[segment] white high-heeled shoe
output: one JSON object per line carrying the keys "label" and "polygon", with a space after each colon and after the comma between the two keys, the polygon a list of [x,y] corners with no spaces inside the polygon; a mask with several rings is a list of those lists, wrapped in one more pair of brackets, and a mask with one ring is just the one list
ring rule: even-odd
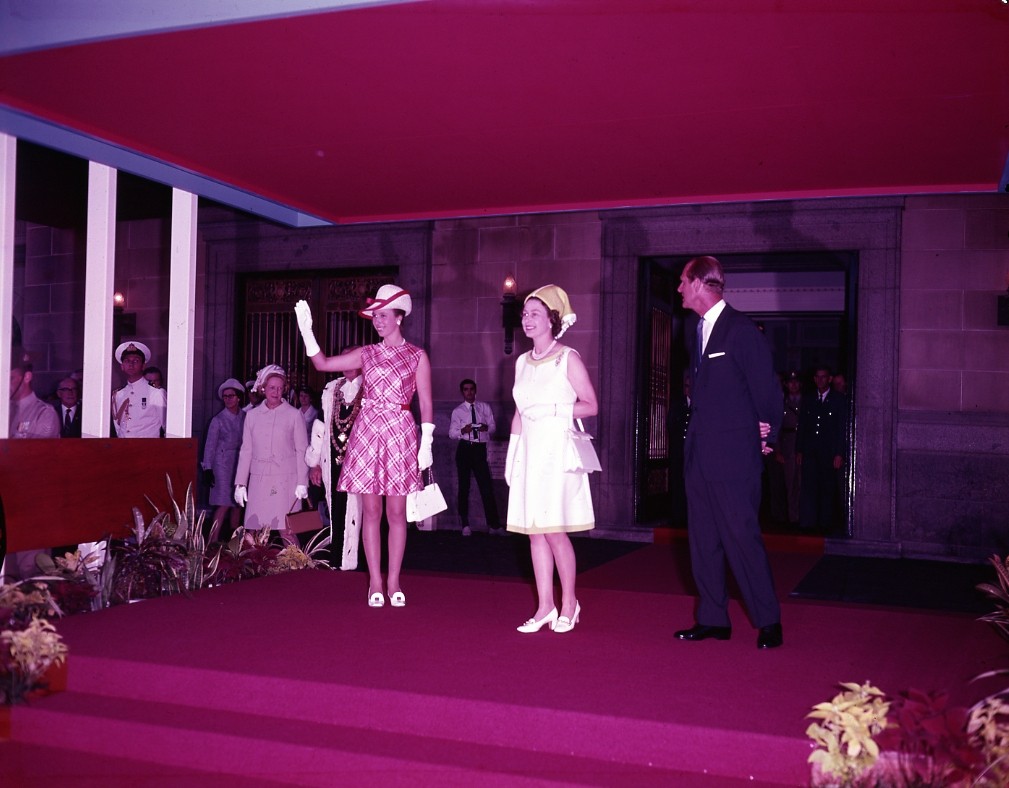
{"label": "white high-heeled shoe", "polygon": [[390,603],[392,607],[406,607],[406,600],[405,595],[402,591],[398,591],[391,594],[390,599]]}
{"label": "white high-heeled shoe", "polygon": [[555,608],[540,620],[531,618],[518,627],[517,631],[521,633],[531,633],[538,632],[546,623],[552,631],[558,618],[558,610]]}
{"label": "white high-heeled shoe", "polygon": [[383,607],[385,603],[385,596],[380,592],[373,593],[370,593],[368,599],[368,607],[378,608]]}
{"label": "white high-heeled shoe", "polygon": [[575,626],[578,622],[580,617],[580,605],[576,600],[576,607],[573,615],[570,619],[565,616],[560,616],[552,628],[555,633],[565,633],[573,630]]}

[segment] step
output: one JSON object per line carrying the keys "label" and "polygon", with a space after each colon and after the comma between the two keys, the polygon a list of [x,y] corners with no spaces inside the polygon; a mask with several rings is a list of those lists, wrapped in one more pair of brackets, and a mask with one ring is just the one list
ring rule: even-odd
{"label": "step", "polygon": [[[145,703],[163,703],[167,697],[177,706],[217,714],[248,714],[279,722],[334,725],[375,734],[431,738],[477,747],[489,742],[516,750],[595,760],[604,752],[606,762],[703,774],[707,770],[726,777],[765,780],[805,780],[809,742],[803,738],[770,735],[728,727],[719,728],[429,694],[347,684],[248,674],[81,655],[76,656],[67,682],[71,693]],[[733,754],[713,763],[712,751]]]}
{"label": "step", "polygon": [[14,744],[53,746],[53,731],[59,731],[60,748],[87,755],[86,764],[94,757],[142,759],[160,769],[187,770],[198,774],[245,775],[272,783],[328,787],[337,783],[404,785],[560,786],[574,783],[703,786],[726,785],[781,785],[786,783],[665,767],[648,763],[630,764],[606,756],[558,752],[556,747],[517,748],[494,738],[465,741],[428,734],[393,733],[334,722],[324,723],[176,704],[119,698],[69,691],[37,704],[14,709]]}

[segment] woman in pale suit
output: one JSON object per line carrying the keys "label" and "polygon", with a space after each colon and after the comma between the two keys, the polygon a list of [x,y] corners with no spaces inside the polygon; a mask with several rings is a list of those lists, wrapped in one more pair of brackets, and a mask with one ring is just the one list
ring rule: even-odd
{"label": "woman in pale suit", "polygon": [[244,524],[247,531],[266,529],[279,530],[287,543],[297,544],[297,537],[286,528],[286,516],[301,499],[307,498],[308,471],[304,455],[308,444],[304,420],[299,410],[284,400],[288,387],[286,373],[274,364],[260,369],[254,388],[263,393],[264,401],[248,413],[245,420],[242,443],[235,479],[235,501],[246,509]]}

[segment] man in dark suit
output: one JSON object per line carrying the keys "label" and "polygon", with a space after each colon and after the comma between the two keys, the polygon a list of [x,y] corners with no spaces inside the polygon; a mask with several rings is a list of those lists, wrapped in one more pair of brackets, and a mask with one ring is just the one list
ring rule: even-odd
{"label": "man in dark suit", "polygon": [[731,634],[726,576],[726,561],[734,574],[753,624],[759,629],[757,648],[773,648],[783,644],[780,610],[758,521],[763,455],[770,452],[782,419],[781,392],[765,337],[748,317],[727,305],[722,298],[725,274],[718,260],[708,256],[691,259],[684,268],[678,290],[685,306],[701,318],[691,336],[693,377],[691,418],[687,431],[685,449],[685,479],[688,503],[688,534],[693,573],[700,597],[694,627],[674,633],[680,640],[729,639]]}
{"label": "man in dark suit", "polygon": [[832,388],[832,376],[828,368],[821,366],[814,371],[815,392],[803,398],[799,418],[796,451],[796,461],[801,467],[800,512],[800,526],[805,529],[827,530],[833,525],[837,509],[838,478],[845,454],[847,401],[845,397]]}
{"label": "man in dark suit", "polygon": [[80,438],[82,434],[81,425],[81,414],[78,385],[75,379],[68,377],[59,382],[56,392],[60,404],[54,406],[59,416],[61,438]]}

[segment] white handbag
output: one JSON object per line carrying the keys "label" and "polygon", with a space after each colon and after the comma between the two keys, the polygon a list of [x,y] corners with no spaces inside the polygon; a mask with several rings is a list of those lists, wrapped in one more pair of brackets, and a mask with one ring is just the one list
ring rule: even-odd
{"label": "white handbag", "polygon": [[425,486],[421,491],[409,493],[406,500],[406,518],[408,522],[419,523],[447,510],[447,503],[438,485],[435,481],[433,469],[422,470],[422,481]]}
{"label": "white handbag", "polygon": [[572,473],[588,473],[601,471],[601,465],[596,452],[592,443],[592,436],[585,431],[581,419],[576,419],[577,429],[573,428],[569,429],[564,461],[564,471]]}

